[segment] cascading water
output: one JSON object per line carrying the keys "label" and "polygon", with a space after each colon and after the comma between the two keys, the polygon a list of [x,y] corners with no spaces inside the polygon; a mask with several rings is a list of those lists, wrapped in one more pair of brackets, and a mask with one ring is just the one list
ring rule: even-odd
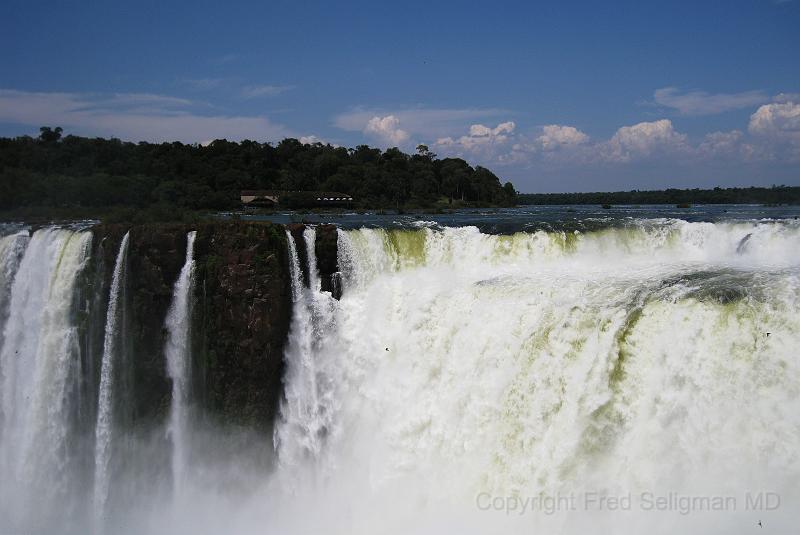
{"label": "cascading water", "polygon": [[[299,508],[284,500],[271,511],[275,524],[299,531],[370,532],[378,524],[384,532],[507,530],[579,533],[606,531],[706,532],[754,529],[759,513],[745,510],[748,493],[776,491],[785,503],[797,503],[800,472],[800,365],[795,348],[800,346],[800,229],[795,222],[710,223],[652,220],[586,233],[540,232],[491,237],[471,227],[411,230],[365,229],[339,232],[339,262],[345,290],[322,346],[310,340],[308,362],[324,361],[337,379],[331,406],[338,408],[326,426],[332,439],[324,442],[325,485],[309,482]],[[559,496],[576,500],[554,514],[493,511],[512,499]],[[737,497],[737,509],[716,513],[706,510],[680,513],[686,495]],[[631,512],[609,511],[588,499],[594,496],[632,497]],[[285,426],[307,428],[307,413],[284,410]],[[769,518],[772,527],[792,526],[791,510],[782,508]],[[656,496],[674,498],[669,510],[647,509]],[[306,389],[295,393],[311,403],[316,392]],[[310,506],[317,514],[312,520],[301,512]],[[280,442],[282,459],[293,443]],[[338,353],[324,349],[335,343]]]}
{"label": "cascading water", "polygon": [[287,231],[293,303],[293,314],[286,354],[287,370],[284,382],[284,398],[281,408],[281,421],[275,431],[275,444],[280,453],[280,460],[285,465],[297,466],[307,462],[317,460],[322,451],[323,443],[330,433],[333,414],[333,381],[326,369],[323,353],[326,349],[326,335],[331,329],[336,304],[330,294],[321,292],[321,281],[317,266],[315,251],[315,229],[306,228],[303,235],[307,259],[309,287],[304,286],[300,260],[296,243],[291,233]]}
{"label": "cascading water", "polygon": [[123,237],[115,263],[109,295],[107,314],[104,333],[103,351],[101,365],[95,441],[94,506],[96,522],[101,525],[109,490],[110,478],[110,466],[113,438],[114,423],[113,419],[115,370],[120,349],[120,332],[117,327],[118,319],[122,312],[120,305],[124,306],[123,297],[125,289],[125,280],[128,246],[130,232]]}
{"label": "cascading water", "polygon": [[12,284],[22,258],[22,256],[29,240],[28,231],[21,231],[8,236],[0,237],[0,349],[3,345],[4,327],[9,314],[9,310]]}
{"label": "cascading water", "polygon": [[186,478],[188,447],[188,431],[189,417],[188,413],[190,374],[191,311],[194,270],[194,244],[196,232],[192,231],[187,234],[186,259],[173,290],[173,298],[167,316],[165,324],[168,334],[165,352],[167,363],[167,373],[172,382],[172,393],[168,429],[172,445],[172,480],[174,495],[179,497]]}
{"label": "cascading water", "polygon": [[29,242],[15,275],[11,289],[8,318],[4,328],[3,345],[0,351],[0,371],[2,375],[2,429],[0,436],[0,473],[2,477],[2,518],[12,526],[46,526],[57,516],[69,511],[71,501],[70,472],[73,468],[70,447],[70,412],[75,401],[69,397],[70,385],[80,377],[74,301],[76,281],[86,262],[92,233],[55,228],[47,228],[35,232]]}
{"label": "cascading water", "polygon": [[[704,223],[651,219],[585,232],[534,232],[489,236],[472,227],[338,230],[341,300],[331,298],[316,263],[316,229],[306,228],[301,242],[287,233],[293,309],[285,355],[284,391],[274,435],[278,461],[260,487],[253,482],[254,466],[215,448],[213,439],[190,451],[189,436],[201,436],[199,419],[189,418],[190,334],[195,234],[188,234],[185,263],[175,284],[167,320],[166,373],[173,383],[166,442],[160,422],[130,439],[130,457],[109,477],[108,451],[119,457],[113,417],[115,364],[124,367],[119,338],[106,339],[99,373],[96,464],[84,490],[75,481],[75,433],[69,415],[79,361],[75,339],[84,309],[77,306],[75,288],[88,253],[90,233],[51,228],[0,238],[0,310],[7,309],[0,355],[0,532],[50,533],[90,531],[91,497],[114,496],[104,505],[114,521],[100,524],[110,533],[370,533],[375,532],[712,533],[751,532],[762,519],[765,531],[792,532],[800,496],[800,227],[792,220]],[[110,286],[105,333],[121,333],[121,293],[126,284],[135,289],[136,251],[122,240]],[[746,508],[759,492],[773,492],[781,499],[778,509]],[[709,511],[702,498],[736,497],[734,508]],[[629,499],[629,509],[615,510],[600,497]],[[666,507],[647,509],[646,494],[665,500]],[[85,512],[71,502],[83,492],[89,500]],[[251,440],[254,451],[270,447],[268,441]],[[63,521],[85,513],[84,525]]]}

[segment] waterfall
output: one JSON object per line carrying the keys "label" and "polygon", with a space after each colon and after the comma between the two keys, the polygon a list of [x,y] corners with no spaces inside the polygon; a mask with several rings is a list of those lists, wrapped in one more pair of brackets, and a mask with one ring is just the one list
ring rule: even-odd
{"label": "waterfall", "polygon": [[0,349],[3,345],[3,337],[4,327],[9,315],[9,310],[12,284],[22,258],[22,256],[29,240],[28,231],[23,231],[11,235],[0,238]]}
{"label": "waterfall", "polygon": [[321,290],[321,281],[316,256],[316,233],[315,228],[304,228],[303,236],[307,259],[309,286],[310,291],[309,296],[313,301]]}
{"label": "waterfall", "polygon": [[[396,533],[434,525],[484,532],[500,525],[514,532],[582,533],[599,531],[656,532],[738,530],[744,514],[687,515],[641,511],[641,493],[738,496],[742,507],[745,493],[768,487],[781,494],[784,503],[797,503],[800,478],[800,365],[795,348],[800,344],[800,227],[794,222],[691,223],[658,219],[584,233],[536,232],[493,237],[470,227],[410,230],[364,229],[339,231],[338,250],[344,290],[327,329],[315,331],[308,290],[302,293],[294,259],[295,316],[286,355],[288,371],[278,456],[309,466],[316,459],[327,483],[293,481],[303,507],[321,511],[318,519],[303,519],[302,508],[269,511],[298,531],[367,532],[374,521]],[[476,496],[497,497],[577,496],[578,510],[559,515],[482,512],[476,505]],[[627,528],[613,514],[580,508],[583,497],[593,492],[634,496]],[[329,400],[321,401],[313,370],[321,366],[336,381]],[[320,415],[316,407],[330,407],[324,427],[336,432],[336,440],[315,441]],[[770,522],[789,527],[792,517],[787,508]],[[301,445],[315,454],[303,457]]]}
{"label": "waterfall", "polygon": [[34,232],[16,271],[11,289],[8,319],[4,328],[2,349],[0,353],[0,370],[2,374],[2,429],[0,436],[0,472],[3,482],[2,500],[5,517],[9,519],[33,519],[40,524],[57,514],[52,508],[57,504],[63,511],[73,497],[70,493],[70,411],[75,400],[69,396],[70,387],[80,374],[77,337],[73,300],[77,281],[89,254],[92,233],[53,228],[46,228]]}
{"label": "waterfall", "polygon": [[116,325],[121,314],[120,305],[124,307],[125,276],[126,272],[127,254],[130,231],[123,236],[116,259],[109,294],[107,314],[104,333],[103,351],[101,365],[95,441],[95,459],[94,504],[96,518],[99,524],[104,514],[106,501],[108,497],[110,478],[110,462],[113,443],[113,418],[115,365],[118,358],[120,334]]}
{"label": "waterfall", "polygon": [[[749,532],[761,521],[777,533],[793,530],[800,491],[800,225],[794,220],[699,223],[653,218],[585,232],[542,231],[490,236],[473,227],[338,230],[339,301],[324,291],[316,256],[317,234],[313,226],[286,236],[292,315],[284,351],[283,393],[273,436],[276,460],[259,430],[217,426],[213,419],[190,418],[191,330],[196,232],[187,233],[185,262],[175,282],[167,318],[155,318],[156,332],[136,332],[130,347],[136,353],[139,336],[167,336],[163,354],[128,357],[124,349],[126,286],[135,319],[155,294],[138,285],[163,284],[160,278],[139,278],[140,256],[127,235],[122,239],[108,285],[92,286],[106,270],[89,277],[91,232],[52,227],[0,237],[0,533],[87,533],[93,525],[99,533],[357,533],[388,532],[620,533]],[[121,376],[143,372],[156,379],[152,385],[137,381],[131,400],[163,400],[172,387],[166,434],[160,419],[137,419],[134,428],[123,427]],[[736,496],[738,509],[684,513],[685,500],[671,502],[670,510],[645,510],[642,495],[656,498]],[[89,362],[78,341],[88,338],[87,310],[97,310],[97,363]],[[776,510],[746,510],[746,493],[777,492],[782,503]],[[583,501],[590,495],[631,498],[630,511],[599,510]],[[80,386],[99,404],[89,423],[74,416]],[[573,509],[546,512],[536,499],[574,496]],[[250,299],[241,278],[210,298]],[[235,269],[250,276],[247,260],[275,262],[263,251],[238,257]],[[210,366],[242,358],[233,344],[231,354],[206,356]],[[214,314],[248,307],[225,308],[214,303]],[[189,460],[203,470],[189,471]]]}
{"label": "waterfall", "polygon": [[331,334],[331,324],[336,303],[329,293],[321,291],[321,283],[315,253],[315,229],[306,227],[303,234],[308,270],[309,288],[304,287],[300,261],[296,243],[291,233],[287,231],[287,235],[293,303],[293,313],[286,353],[287,369],[284,381],[284,398],[281,404],[281,419],[275,431],[275,443],[280,455],[281,462],[286,465],[298,465],[309,459],[318,459],[322,452],[323,444],[332,431],[333,403],[333,379],[324,362],[324,353],[330,350],[330,340],[326,340],[326,335]]}
{"label": "waterfall", "polygon": [[172,471],[174,495],[179,497],[186,477],[188,446],[187,431],[190,376],[191,312],[194,269],[194,243],[197,232],[191,231],[187,235],[186,259],[173,290],[173,298],[166,318],[167,340],[165,351],[167,363],[167,373],[172,382],[172,392],[168,428],[172,444]]}

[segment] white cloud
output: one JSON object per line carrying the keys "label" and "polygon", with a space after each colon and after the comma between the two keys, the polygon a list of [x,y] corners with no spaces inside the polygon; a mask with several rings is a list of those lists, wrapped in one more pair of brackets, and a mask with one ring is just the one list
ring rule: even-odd
{"label": "white cloud", "polygon": [[589,136],[572,126],[556,125],[547,125],[542,128],[542,135],[536,138],[537,143],[542,150],[549,151],[574,147],[581,144],[585,143],[589,140]]}
{"label": "white cloud", "polygon": [[512,120],[507,122],[501,123],[496,127],[492,128],[479,124],[471,125],[470,130],[470,137],[477,138],[483,138],[490,139],[500,137],[506,134],[514,133],[513,132],[515,128],[515,124]]}
{"label": "white cloud", "polygon": [[738,130],[734,130],[727,132],[719,131],[707,134],[697,148],[697,152],[703,156],[731,156],[736,154],[743,148],[742,144],[744,136],[743,132]]}
{"label": "white cloud", "polygon": [[528,164],[540,160],[558,164],[571,163],[584,163],[595,158],[597,146],[590,143],[590,137],[576,127],[566,125],[550,124],[542,127],[531,136],[527,135],[519,135],[514,137],[510,144],[510,148],[506,147],[504,151],[497,156],[498,163],[507,165]]}
{"label": "white cloud", "polygon": [[525,167],[541,164],[552,166],[579,166],[603,164],[624,165],[645,162],[669,162],[696,164],[714,159],[722,161],[743,163],[767,160],[790,162],[800,160],[800,105],[788,101],[762,105],[752,116],[748,133],[738,130],[711,132],[693,143],[686,134],[676,130],[672,122],[666,119],[627,125],[620,128],[608,139],[594,141],[585,133],[573,126],[552,124],[544,126],[531,135],[517,134],[514,123],[503,123],[493,128],[481,124],[471,125],[468,134],[460,137],[444,137],[437,140],[434,145],[440,153],[472,159],[487,164],[520,166]]}
{"label": "white cloud", "polygon": [[409,140],[409,132],[399,128],[400,121],[395,115],[388,115],[383,117],[375,116],[369,120],[363,130],[365,134],[374,136],[391,145],[398,146]]}
{"label": "white cloud", "polygon": [[189,100],[181,98],[147,93],[116,93],[109,96],[102,97],[98,97],[94,105],[105,105],[109,107],[124,106],[130,107],[147,106],[155,105],[156,106],[187,106],[193,103]]}
{"label": "white cloud", "polygon": [[435,143],[436,146],[462,149],[467,151],[484,150],[488,147],[500,145],[505,143],[509,140],[509,136],[514,132],[516,125],[512,120],[498,124],[495,128],[491,128],[481,124],[474,124],[470,126],[469,134],[455,139],[451,137],[439,138]]}
{"label": "white cloud", "polygon": [[770,159],[787,159],[791,161],[800,161],[800,104],[788,99],[782,102],[777,102],[761,106],[751,115],[748,127],[749,132],[760,146],[764,157]]}
{"label": "white cloud", "polygon": [[682,92],[676,87],[665,87],[654,91],[654,100],[656,104],[673,109],[684,115],[709,115],[737,109],[748,108],[769,101],[769,97],[765,92],[758,90],[747,91],[738,93],[726,93],[710,94],[704,91],[694,91]]}
{"label": "white cloud", "polygon": [[269,140],[278,139],[292,134],[284,127],[270,122],[266,117],[254,116],[204,115],[191,110],[198,105],[189,100],[161,95],[145,94],[111,94],[25,92],[13,90],[0,90],[0,122],[28,125],[35,127],[46,125],[61,126],[76,133],[88,135],[113,136],[129,140],[202,142],[214,138]]}
{"label": "white cloud", "polygon": [[800,104],[789,101],[788,102],[774,103],[761,106],[751,116],[748,129],[751,133],[759,135],[778,136],[786,135],[795,136],[800,133]]}
{"label": "white cloud", "polygon": [[299,138],[299,142],[303,144],[308,144],[325,143],[323,140],[314,135],[309,135],[311,136],[302,136]]}
{"label": "white cloud", "polygon": [[510,152],[500,155],[499,162],[506,164],[518,164],[526,161],[530,162],[537,158],[552,162],[564,163],[569,162],[577,163],[592,157],[594,147],[589,143],[590,139],[588,135],[573,126],[552,124],[541,127],[539,134],[531,138],[527,136],[520,136],[512,146]]}
{"label": "white cloud", "polygon": [[241,97],[248,99],[264,97],[273,97],[285,92],[293,88],[293,86],[285,85],[250,85],[243,88],[241,92]]}
{"label": "white cloud", "polygon": [[328,141],[315,135],[310,135],[306,136],[302,136],[298,139],[300,143],[305,144],[312,144],[320,143],[324,145],[330,145],[333,147],[340,147],[340,145]]}
{"label": "white cloud", "polygon": [[452,136],[459,132],[463,132],[469,125],[484,119],[493,118],[506,113],[505,111],[491,108],[483,109],[468,108],[460,109],[414,108],[386,109],[375,109],[355,108],[347,112],[334,116],[334,126],[347,131],[359,132],[364,130],[364,125],[375,117],[395,116],[402,124],[404,129],[411,136],[422,139],[434,139],[447,136]]}
{"label": "white cloud", "polygon": [[672,121],[665,119],[651,122],[643,122],[630,126],[621,127],[605,145],[603,151],[605,158],[611,161],[623,162],[650,157],[654,155],[684,151],[688,149],[687,136],[674,130]]}

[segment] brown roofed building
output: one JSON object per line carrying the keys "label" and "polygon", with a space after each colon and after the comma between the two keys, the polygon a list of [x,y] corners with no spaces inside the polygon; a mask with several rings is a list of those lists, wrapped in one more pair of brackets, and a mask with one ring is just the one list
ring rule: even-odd
{"label": "brown roofed building", "polygon": [[339,192],[315,191],[290,191],[268,190],[242,190],[241,195],[241,202],[244,207],[271,207],[282,206],[291,208],[296,207],[343,207],[350,206],[354,200],[351,195]]}

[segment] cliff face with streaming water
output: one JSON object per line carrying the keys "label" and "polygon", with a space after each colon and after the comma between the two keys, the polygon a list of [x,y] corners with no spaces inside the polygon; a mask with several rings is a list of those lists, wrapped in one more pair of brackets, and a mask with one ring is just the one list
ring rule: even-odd
{"label": "cliff face with streaming water", "polygon": [[[268,224],[210,223],[198,225],[146,225],[131,228],[128,258],[128,300],[130,340],[135,381],[138,385],[134,403],[136,419],[147,421],[158,420],[166,416],[171,394],[170,380],[165,374],[164,348],[169,336],[163,324],[173,297],[173,286],[185,261],[187,233],[195,229],[193,302],[191,343],[193,375],[190,386],[196,402],[208,410],[209,416],[229,422],[268,427],[276,408],[282,370],[282,353],[291,315],[290,289],[286,241],[282,228]],[[103,281],[110,281],[119,244],[128,227],[115,225],[99,225],[90,229],[94,237],[95,254],[103,257]]]}
{"label": "cliff face with streaming water", "polygon": [[551,496],[599,492],[743,496],[761,490],[780,493],[785,507],[767,517],[771,525],[790,527],[800,485],[800,359],[800,225],[790,220],[697,223],[664,218],[586,231],[541,231],[489,236],[472,227],[342,230],[335,227],[228,222],[182,225],[48,227],[5,231],[0,246],[0,532],[53,533],[171,533],[352,532],[441,530],[548,532],[731,532],[752,522],[745,512],[702,516],[630,514],[624,519],[593,510],[517,519],[476,509],[476,496]]}
{"label": "cliff face with streaming water", "polygon": [[[49,531],[69,517],[77,528],[94,508],[95,527],[104,525],[130,495],[141,489],[140,482],[116,486],[115,482],[135,464],[143,479],[158,481],[166,465],[175,467],[176,450],[186,458],[186,426],[243,429],[260,437],[268,449],[283,376],[283,350],[292,314],[286,238],[283,229],[267,224],[210,223],[191,227],[180,225],[97,225],[88,227],[21,229],[0,238],[0,340],[3,407],[0,413],[0,468],[4,477],[1,518],[8,528]],[[37,512],[48,503],[53,514]]]}

